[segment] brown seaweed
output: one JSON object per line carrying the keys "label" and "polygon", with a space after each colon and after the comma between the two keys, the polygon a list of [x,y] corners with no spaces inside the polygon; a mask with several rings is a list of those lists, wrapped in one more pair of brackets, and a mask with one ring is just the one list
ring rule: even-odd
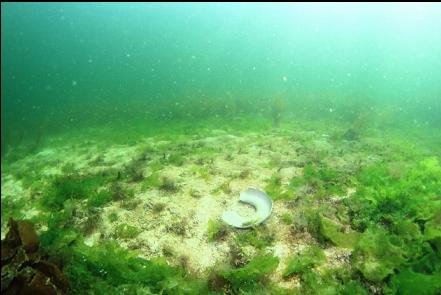
{"label": "brown seaweed", "polygon": [[27,221],[16,221],[11,218],[8,224],[9,230],[4,240],[1,241],[1,294],[30,294],[34,295],[61,294],[66,294],[69,287],[69,283],[67,279],[58,267],[54,264],[47,261],[39,252],[39,242],[38,237],[32,224]]}

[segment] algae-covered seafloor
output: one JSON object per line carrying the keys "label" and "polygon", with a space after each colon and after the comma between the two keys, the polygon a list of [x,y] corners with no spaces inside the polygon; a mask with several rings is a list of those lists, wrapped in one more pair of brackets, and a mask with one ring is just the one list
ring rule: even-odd
{"label": "algae-covered seafloor", "polygon": [[[436,3],[286,3],[1,3],[1,294],[326,294],[413,294],[441,295],[441,26],[441,5]],[[250,205],[238,203],[241,194],[251,188],[264,192],[262,204],[267,206],[260,217]],[[237,212],[248,218],[243,229],[232,227],[222,220],[224,212]]]}
{"label": "algae-covered seafloor", "polygon": [[[260,131],[225,129],[204,129],[180,136],[144,136],[128,144],[105,144],[87,137],[67,138],[54,138],[36,152],[13,162],[5,162],[2,168],[2,238],[9,217],[30,220],[36,225],[43,251],[59,262],[70,281],[72,293],[94,290],[99,293],[147,293],[188,294],[258,292],[277,294],[304,292],[316,294],[361,294],[390,292],[404,294],[435,294],[440,287],[441,207],[441,167],[439,161],[439,148],[404,140],[396,134],[371,130],[356,140],[345,139],[347,130],[338,125],[296,123],[292,121],[276,127],[267,127]],[[256,187],[267,192],[273,199],[273,213],[265,223],[248,230],[233,229],[220,221],[220,214],[234,206],[243,214],[250,214],[254,210],[237,204],[239,193],[249,187]]]}

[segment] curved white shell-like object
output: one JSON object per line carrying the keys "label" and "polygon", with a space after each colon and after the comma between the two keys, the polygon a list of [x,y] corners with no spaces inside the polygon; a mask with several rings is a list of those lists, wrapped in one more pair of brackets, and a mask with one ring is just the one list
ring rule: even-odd
{"label": "curved white shell-like object", "polygon": [[255,215],[250,217],[245,217],[240,215],[234,211],[227,211],[223,213],[221,217],[223,221],[232,226],[239,228],[248,228],[259,224],[263,222],[271,215],[272,209],[272,201],[266,193],[253,188],[249,188],[240,194],[239,201],[253,206],[256,210]]}

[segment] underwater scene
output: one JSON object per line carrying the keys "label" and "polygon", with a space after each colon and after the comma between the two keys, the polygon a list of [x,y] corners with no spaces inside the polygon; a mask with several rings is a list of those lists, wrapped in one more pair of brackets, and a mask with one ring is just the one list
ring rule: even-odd
{"label": "underwater scene", "polygon": [[441,3],[1,3],[1,294],[357,294],[441,294]]}

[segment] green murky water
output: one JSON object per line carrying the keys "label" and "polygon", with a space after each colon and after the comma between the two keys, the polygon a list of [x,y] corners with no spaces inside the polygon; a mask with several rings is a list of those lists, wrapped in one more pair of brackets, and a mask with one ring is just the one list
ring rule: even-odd
{"label": "green murky water", "polygon": [[[8,218],[31,220],[40,236],[40,248],[65,274],[71,286],[63,291],[74,294],[256,294],[257,290],[267,294],[439,294],[441,285],[441,4],[414,4],[277,4],[175,3],[113,4],[1,3],[1,82],[2,238],[6,235]],[[218,217],[249,185],[268,192],[274,203],[272,216],[265,224],[250,230],[229,229]]]}

